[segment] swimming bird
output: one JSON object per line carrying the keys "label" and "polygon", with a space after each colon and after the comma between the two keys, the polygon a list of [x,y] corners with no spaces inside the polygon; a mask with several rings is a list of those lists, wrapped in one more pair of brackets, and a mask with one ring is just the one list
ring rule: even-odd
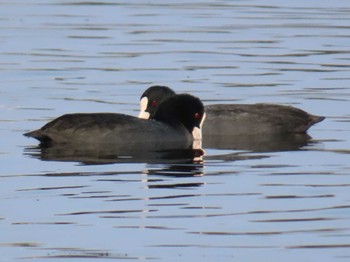
{"label": "swimming bird", "polygon": [[48,123],[39,129],[24,134],[25,136],[35,138],[40,141],[42,146],[47,146],[61,144],[70,145],[76,147],[80,145],[87,147],[123,147],[128,148],[132,147],[152,149],[152,150],[173,149],[179,149],[191,147],[194,142],[201,139],[201,127],[205,118],[204,106],[201,101],[197,98],[188,94],[174,95],[159,105],[157,111],[153,116],[151,121],[128,115],[113,113],[83,113],[67,114],[59,117]]}
{"label": "swimming bird", "polygon": [[[296,133],[304,133],[313,125],[324,120],[325,117],[312,115],[300,109],[290,106],[261,103],[255,104],[215,104],[205,106],[206,116],[205,124],[203,126],[203,131],[204,143],[206,138],[212,136],[266,135]],[[156,113],[159,105],[174,95],[176,93],[168,87],[164,86],[152,86],[143,93],[140,100],[140,118],[152,119]]]}

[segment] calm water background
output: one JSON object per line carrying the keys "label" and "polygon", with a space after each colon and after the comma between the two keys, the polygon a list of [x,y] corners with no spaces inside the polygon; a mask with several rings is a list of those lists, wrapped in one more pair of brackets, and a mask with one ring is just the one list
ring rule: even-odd
{"label": "calm water background", "polygon": [[[0,261],[44,261],[62,257],[66,261],[85,261],[88,257],[98,262],[105,259],[179,261],[350,261],[350,117],[349,110],[350,88],[350,1],[329,1],[257,1],[90,1],[13,0],[0,2],[0,133],[1,137],[0,158]],[[296,106],[314,114],[325,115],[327,119],[309,130],[312,141],[294,150],[270,151],[266,149],[251,151],[209,148],[203,164],[180,162],[153,164],[147,161],[98,165],[87,165],[73,161],[44,161],[28,153],[37,141],[23,137],[21,133],[40,127],[49,120],[67,112],[116,112],[137,115],[140,94],[152,84],[169,85],[178,92],[189,92],[198,96],[206,103],[244,103],[267,102]]]}

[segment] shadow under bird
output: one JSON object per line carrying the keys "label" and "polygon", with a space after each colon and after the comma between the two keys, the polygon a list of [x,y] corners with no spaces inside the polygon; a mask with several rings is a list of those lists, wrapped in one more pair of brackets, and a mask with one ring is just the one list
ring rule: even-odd
{"label": "shadow under bird", "polygon": [[42,146],[46,146],[65,145],[65,148],[69,147],[82,148],[88,150],[95,150],[107,148],[118,148],[118,152],[126,154],[141,150],[160,150],[192,148],[194,142],[201,139],[201,127],[205,118],[204,107],[201,101],[196,97],[186,94],[179,94],[171,97],[162,103],[153,117],[152,121],[147,120],[128,115],[113,113],[83,113],[67,114],[59,117],[48,123],[41,128],[24,134],[25,136],[34,138],[40,141]]}

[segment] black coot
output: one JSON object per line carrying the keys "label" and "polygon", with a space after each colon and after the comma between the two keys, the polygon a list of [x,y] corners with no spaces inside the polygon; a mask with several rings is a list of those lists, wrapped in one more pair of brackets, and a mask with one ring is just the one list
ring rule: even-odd
{"label": "black coot", "polygon": [[140,148],[145,147],[149,149],[175,149],[191,147],[194,141],[201,139],[201,126],[205,117],[204,108],[202,102],[197,98],[187,94],[174,95],[159,105],[157,112],[153,116],[153,120],[147,120],[123,114],[107,113],[86,113],[66,114],[50,122],[39,129],[23,134],[26,136],[35,138],[39,140],[43,146],[47,146],[59,144],[71,145],[75,147],[81,146],[94,148],[109,147],[119,147],[124,148],[136,147]]}
{"label": "black coot", "polygon": [[[271,104],[257,103],[259,104],[215,104],[205,106],[206,116],[206,120],[203,126],[203,138],[204,142],[211,136],[264,135],[284,134],[293,133],[304,133],[313,125],[323,120],[326,117],[312,115],[302,110],[295,107]],[[168,87],[160,86],[152,86],[144,92],[141,98],[141,111],[139,117],[148,118],[152,119],[157,111],[157,106],[167,99],[173,96],[176,93]]]}

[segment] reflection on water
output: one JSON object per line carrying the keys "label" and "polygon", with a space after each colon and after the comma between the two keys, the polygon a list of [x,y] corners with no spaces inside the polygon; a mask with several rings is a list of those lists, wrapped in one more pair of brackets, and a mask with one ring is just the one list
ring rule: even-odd
{"label": "reflection on water", "polygon": [[57,161],[68,161],[79,162],[86,165],[97,164],[128,163],[186,163],[201,162],[205,153],[202,149],[190,149],[168,150],[149,150],[149,148],[141,148],[134,146],[122,147],[124,148],[103,145],[105,146],[99,148],[97,144],[93,147],[81,145],[80,146],[76,146],[64,144],[54,144],[56,145],[45,146],[47,145],[32,146],[25,148],[25,154],[42,160]]}
{"label": "reflection on water", "polygon": [[[84,261],[89,258],[95,261],[107,260],[224,261],[344,261],[350,259],[349,200],[349,67],[349,5],[348,1],[230,1],[139,1],[99,2],[66,0],[62,2],[17,0],[0,2],[1,83],[0,120],[1,127],[0,172],[0,250],[3,261],[23,260],[40,261],[51,259]],[[75,112],[113,112],[137,115],[140,94],[153,83],[167,85],[179,92],[189,92],[201,98],[206,103],[272,103],[295,106],[317,115],[326,115],[326,120],[311,128],[308,135],[273,137],[213,137],[204,141],[205,154],[202,161],[193,160],[198,152],[192,151],[157,152],[119,151],[102,149],[42,148],[21,135],[60,115]]]}
{"label": "reflection on water", "polygon": [[230,149],[239,150],[246,150],[256,152],[289,151],[298,150],[305,146],[310,145],[308,144],[313,143],[311,137],[307,134],[284,134],[278,135],[274,134],[270,135],[265,133],[264,135],[230,136],[215,136],[207,137],[203,143],[204,148]]}
{"label": "reflection on water", "polygon": [[[54,258],[61,259],[109,259],[124,260],[133,260],[156,259],[153,257],[144,257],[130,256],[127,254],[113,254],[105,250],[88,249],[66,248],[40,248],[39,246],[38,250],[43,250],[50,255],[44,255],[32,256],[22,257],[22,259],[29,259],[31,260],[36,259],[40,260],[45,259],[51,258],[50,259]],[[33,245],[30,242],[29,245]],[[15,245],[18,243],[14,243]]]}
{"label": "reflection on water", "polygon": [[[242,154],[233,153],[205,156],[205,150],[201,149],[167,150],[151,150],[147,148],[138,147],[130,145],[126,147],[103,146],[103,147],[84,145],[75,146],[64,144],[55,144],[48,146],[46,145],[32,146],[25,148],[25,154],[42,160],[55,161],[68,161],[79,162],[83,164],[101,164],[124,163],[192,163],[201,162],[205,159],[215,160],[221,160],[225,159],[233,161],[235,159],[239,160],[256,158],[256,156],[247,156],[242,157]],[[310,136],[306,134],[290,134],[276,135],[274,134],[270,136],[268,135],[263,136],[257,135],[239,136],[216,136],[206,137],[204,144],[205,148],[238,150],[254,152],[267,152],[290,151],[299,150],[308,145],[315,142],[311,140]]]}

